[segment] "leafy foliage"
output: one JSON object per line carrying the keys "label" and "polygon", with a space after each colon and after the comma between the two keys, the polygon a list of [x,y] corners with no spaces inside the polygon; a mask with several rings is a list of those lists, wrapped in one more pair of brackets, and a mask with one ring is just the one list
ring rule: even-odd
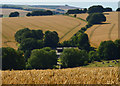
{"label": "leafy foliage", "polygon": [[100,13],[104,12],[104,10],[103,6],[99,5],[96,5],[89,7],[87,12],[90,14],[91,13]]}
{"label": "leafy foliage", "polygon": [[50,32],[52,31],[46,31],[45,34],[44,42],[46,47],[50,47],[55,48],[57,45],[59,41],[59,39],[58,35],[56,31]]}
{"label": "leafy foliage", "polygon": [[61,54],[60,58],[62,65],[62,67],[75,67],[82,66],[86,64],[87,64],[88,60],[88,56],[86,51],[72,48],[70,49],[64,49],[62,55]]}
{"label": "leafy foliage", "polygon": [[2,49],[2,56],[0,58],[2,58],[2,68],[3,70],[7,70],[9,69],[12,70],[10,69],[18,70],[25,69],[25,60],[23,56],[23,53],[19,51],[14,50],[13,48],[7,47],[6,48],[4,47],[0,49]]}
{"label": "leafy foliage", "polygon": [[88,24],[100,24],[101,22],[105,22],[106,20],[106,16],[105,18],[104,14],[100,13],[91,13],[93,14],[89,14],[89,15],[86,19],[88,22]]}
{"label": "leafy foliage", "polygon": [[66,14],[75,14],[86,13],[87,11],[86,7],[85,9],[81,10],[83,9],[71,9],[66,12]]}
{"label": "leafy foliage", "polygon": [[117,48],[113,41],[103,41],[105,42],[101,42],[100,47],[99,45],[98,51],[100,58],[101,59],[106,60],[110,60],[118,58],[117,57]]}
{"label": "leafy foliage", "polygon": [[30,67],[31,65],[31,68],[38,69],[45,69],[52,68],[54,64],[55,66],[57,62],[57,56],[55,51],[53,50],[47,51],[44,49],[34,49],[31,54],[30,58],[28,60],[28,66],[26,67]]}
{"label": "leafy foliage", "polygon": [[40,16],[49,15],[53,15],[53,12],[49,10],[44,11],[38,10],[34,10],[36,11],[32,11],[32,13],[29,13],[25,16]]}
{"label": "leafy foliage", "polygon": [[19,16],[19,12],[11,12],[9,15],[9,17],[18,17]]}

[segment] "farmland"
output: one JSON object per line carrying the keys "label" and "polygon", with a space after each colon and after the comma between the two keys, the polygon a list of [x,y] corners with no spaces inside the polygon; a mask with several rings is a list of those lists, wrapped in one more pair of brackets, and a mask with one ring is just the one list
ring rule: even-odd
{"label": "farmland", "polygon": [[18,9],[2,9],[2,15],[3,13],[4,17],[8,17],[11,12],[15,12],[15,11],[19,12],[21,17],[27,16],[25,15],[29,12],[31,11],[20,10]]}
{"label": "farmland", "polygon": [[40,29],[44,31],[49,30],[53,31],[57,31],[59,35],[60,39],[60,42],[62,42],[62,41],[70,39],[78,30],[81,30],[79,29],[87,24],[84,21],[74,18],[66,16],[58,15],[54,15],[56,16],[42,16],[28,17],[24,17],[8,18],[2,18],[2,42],[3,46],[7,46],[15,48],[17,48],[16,45],[16,43],[14,39],[14,35],[16,32],[17,31],[24,28],[36,29]]}
{"label": "farmland", "polygon": [[19,71],[11,70],[13,71],[5,70],[7,71],[2,71],[2,83],[5,84],[118,84],[118,68],[116,67],[98,67],[90,68],[78,67],[76,68],[72,68],[62,69],[58,70],[60,69],[55,69],[49,70],[51,69],[45,70],[25,70]]}
{"label": "farmland", "polygon": [[[102,41],[109,40],[113,40],[113,41],[117,39],[118,39],[118,12],[107,12],[105,13],[104,13],[106,17],[107,21],[102,24],[98,24],[93,26],[86,31],[87,35],[88,34],[91,45],[95,47],[98,47],[101,42]],[[82,17],[80,18],[86,19],[86,18],[88,14],[78,14],[77,17]]]}

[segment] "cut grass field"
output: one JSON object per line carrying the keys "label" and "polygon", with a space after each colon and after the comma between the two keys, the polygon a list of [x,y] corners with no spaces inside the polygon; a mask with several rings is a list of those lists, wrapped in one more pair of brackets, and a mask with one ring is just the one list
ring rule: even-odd
{"label": "cut grass field", "polygon": [[40,29],[44,31],[45,32],[46,30],[57,31],[59,35],[60,39],[60,42],[62,42],[69,39],[79,30],[86,25],[86,22],[83,21],[78,19],[67,16],[60,15],[56,15],[54,16],[40,16],[28,17],[24,17],[8,18],[2,18],[2,42],[3,46],[8,46],[10,47],[17,48],[16,43],[14,39],[14,35],[16,32],[17,31],[24,28],[35,29]]}
{"label": "cut grass field", "polygon": [[2,13],[4,17],[8,17],[11,12],[15,12],[16,11],[20,13],[20,17],[22,17],[26,16],[27,13],[31,11],[27,11],[18,9],[8,9],[4,8],[6,9],[1,9],[0,10],[2,10]]}
{"label": "cut grass field", "polygon": [[[106,12],[105,14],[107,21],[105,22],[102,23],[104,24],[100,24],[94,25],[85,32],[88,34],[91,45],[95,47],[98,47],[101,42],[102,41],[111,40],[115,41],[114,40],[118,39],[118,12]],[[82,17],[80,18],[87,19],[85,18],[89,15],[87,14],[77,14],[77,17]]]}
{"label": "cut grass field", "polygon": [[49,70],[51,69],[45,70],[24,70],[20,71],[16,70],[16,71],[14,70],[10,71],[6,70],[8,71],[2,71],[2,83],[5,84],[118,84],[118,68],[116,67],[94,67],[92,68],[79,67],[75,68],[59,69],[55,69]]}

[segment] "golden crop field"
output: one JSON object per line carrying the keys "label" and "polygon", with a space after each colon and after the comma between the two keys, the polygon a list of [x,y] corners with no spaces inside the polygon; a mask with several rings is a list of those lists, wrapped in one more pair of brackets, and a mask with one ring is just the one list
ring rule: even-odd
{"label": "golden crop field", "polygon": [[78,19],[66,16],[60,15],[56,15],[54,16],[41,16],[27,17],[23,17],[7,18],[2,18],[2,44],[3,46],[7,46],[15,48],[17,48],[16,45],[16,43],[14,39],[14,35],[16,32],[17,31],[24,28],[35,29],[40,29],[44,31],[49,30],[53,31],[57,31],[59,35],[60,39],[60,42],[62,42],[62,41],[70,39],[78,30],[80,30],[81,27],[85,26],[86,23],[85,22]]}
{"label": "golden crop field", "polygon": [[[113,40],[113,41],[117,39],[118,39],[118,12],[106,12],[105,14],[107,21],[103,23],[105,24],[98,24],[93,26],[86,31],[87,35],[88,34],[91,45],[95,47],[98,47],[101,42],[102,41],[109,40]],[[89,15],[87,14],[77,14],[77,17],[82,17],[80,18],[87,19],[85,18]]]}
{"label": "golden crop field", "polygon": [[[16,11],[20,13],[20,16],[26,16],[27,13],[31,11],[27,11],[18,9],[2,9],[2,13],[0,14],[3,14],[5,16],[10,16],[8,15],[12,12],[15,12]],[[0,10],[1,10],[1,9],[0,8]]]}
{"label": "golden crop field", "polygon": [[23,71],[16,70],[8,71],[10,70],[2,71],[2,84],[118,84],[118,67],[92,67],[88,68],[84,67],[78,67],[76,68],[59,69],[55,69],[39,70],[21,70]]}

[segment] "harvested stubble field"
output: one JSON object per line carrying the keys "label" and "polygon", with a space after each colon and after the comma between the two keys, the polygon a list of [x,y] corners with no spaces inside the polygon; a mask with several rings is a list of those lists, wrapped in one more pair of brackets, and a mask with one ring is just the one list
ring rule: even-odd
{"label": "harvested stubble field", "polygon": [[29,70],[16,71],[14,70],[10,71],[6,70],[8,71],[2,71],[2,83],[5,84],[118,84],[118,67],[94,67],[92,68],[78,67],[76,68],[59,69],[55,69],[49,70],[51,69],[45,70]]}
{"label": "harvested stubble field", "polygon": [[62,42],[62,41],[70,39],[78,30],[80,30],[81,27],[85,26],[86,23],[84,21],[74,18],[66,16],[60,15],[57,15],[53,16],[40,16],[28,17],[24,17],[8,18],[2,18],[2,44],[3,46],[7,46],[15,48],[17,48],[16,43],[14,39],[14,35],[16,32],[17,31],[24,28],[35,29],[40,29],[44,31],[49,30],[53,31],[57,31],[59,35],[60,39],[60,42]]}
{"label": "harvested stubble field", "polygon": [[[93,26],[86,31],[87,35],[88,34],[91,45],[95,47],[98,47],[101,42],[102,41],[109,40],[113,40],[114,42],[114,40],[118,39],[118,12],[107,12],[103,13],[105,14],[107,21],[105,22],[102,23],[104,24],[98,24]],[[85,18],[89,15],[87,14],[78,14],[77,17],[82,17],[80,18],[87,19]]]}
{"label": "harvested stubble field", "polygon": [[4,16],[8,17],[11,12],[15,12],[16,11],[20,13],[20,16],[23,16],[21,17],[26,16],[27,13],[31,11],[27,11],[18,9],[8,9],[4,8],[4,9],[0,9],[1,10],[2,10],[2,13],[0,13],[1,14],[5,15]]}

